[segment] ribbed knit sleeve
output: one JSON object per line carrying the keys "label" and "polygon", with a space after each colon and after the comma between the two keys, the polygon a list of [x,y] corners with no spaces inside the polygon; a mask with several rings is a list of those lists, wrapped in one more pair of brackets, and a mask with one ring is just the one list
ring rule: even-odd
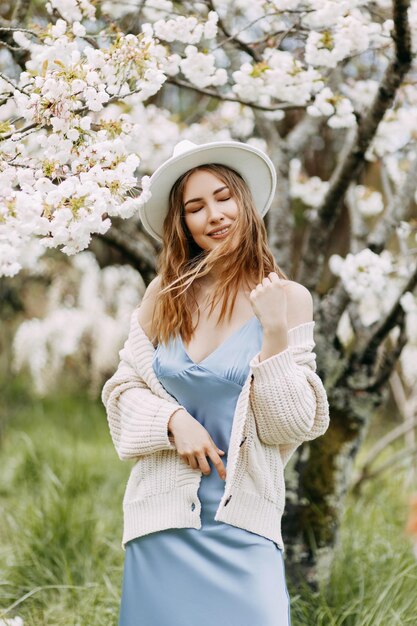
{"label": "ribbed knit sleeve", "polygon": [[137,373],[133,366],[133,359],[127,339],[123,349],[119,352],[120,360],[119,365],[115,373],[104,385],[101,396],[107,412],[108,423],[113,443],[121,460],[133,459],[139,456],[167,449],[176,449],[173,439],[168,434],[168,423],[172,414],[181,407],[175,400],[169,401],[154,394],[144,381]]}
{"label": "ribbed knit sleeve", "polygon": [[325,433],[329,425],[329,406],[326,392],[323,384],[316,372],[316,356],[313,350],[315,343],[313,336],[314,322],[309,322],[290,329],[288,333],[288,347],[279,353],[259,362],[260,352],[251,360],[250,365],[252,374],[251,403],[255,418],[259,438],[263,443],[271,445],[298,443],[316,438]]}

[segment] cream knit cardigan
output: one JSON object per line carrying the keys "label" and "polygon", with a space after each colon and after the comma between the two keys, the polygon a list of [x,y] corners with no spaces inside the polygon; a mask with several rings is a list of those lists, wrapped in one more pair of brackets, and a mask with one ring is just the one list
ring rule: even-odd
{"label": "cream knit cardigan", "polygon": [[[316,372],[316,357],[314,351],[314,321],[301,324],[288,330],[288,348],[260,362],[258,352],[249,363],[250,371],[237,400],[228,450],[227,473],[223,495],[219,503],[215,519],[261,535],[274,541],[284,550],[281,532],[281,521],[285,504],[284,467],[298,446],[304,441],[315,439],[327,431],[329,423],[329,407],[325,389]],[[173,437],[168,435],[168,420],[181,405],[164,388],[151,367],[155,348],[141,327],[136,310],[132,313],[129,335],[120,354],[120,361],[116,372],[104,385],[102,394],[113,444],[121,460],[136,459],[131,471],[123,500],[124,521],[122,550],[130,539],[168,528],[201,528],[201,505],[197,493],[202,475],[201,469],[193,469],[183,461],[176,449]]]}

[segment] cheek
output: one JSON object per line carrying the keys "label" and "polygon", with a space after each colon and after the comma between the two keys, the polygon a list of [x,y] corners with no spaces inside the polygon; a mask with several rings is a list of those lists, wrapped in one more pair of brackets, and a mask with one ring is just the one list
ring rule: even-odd
{"label": "cheek", "polygon": [[238,214],[239,210],[237,204],[235,200],[231,200],[228,204],[227,209],[227,211],[231,216],[236,217]]}
{"label": "cheek", "polygon": [[192,214],[188,214],[185,218],[185,223],[191,233],[198,234],[200,230],[204,230],[204,219],[202,215],[203,213],[202,211]]}

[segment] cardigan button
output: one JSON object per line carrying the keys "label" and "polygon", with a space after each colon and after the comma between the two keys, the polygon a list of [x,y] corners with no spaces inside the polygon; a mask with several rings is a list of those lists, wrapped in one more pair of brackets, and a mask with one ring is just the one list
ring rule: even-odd
{"label": "cardigan button", "polygon": [[224,506],[226,506],[229,502],[232,496],[233,495],[229,495],[229,496],[225,501]]}
{"label": "cardigan button", "polygon": [[191,506],[191,510],[194,511],[195,507],[195,503],[193,502]]}
{"label": "cardigan button", "polygon": [[243,443],[244,443],[247,438],[247,436],[245,436],[239,445],[239,447],[241,447]]}
{"label": "cardigan button", "polygon": [[252,372],[251,377],[251,381],[255,380],[254,379],[254,375]]}

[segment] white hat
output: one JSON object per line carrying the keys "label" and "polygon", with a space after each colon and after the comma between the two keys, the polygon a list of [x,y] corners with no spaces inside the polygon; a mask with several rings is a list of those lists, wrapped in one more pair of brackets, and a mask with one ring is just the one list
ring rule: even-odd
{"label": "white hat", "polygon": [[220,164],[228,166],[238,172],[244,179],[251,191],[256,206],[261,216],[265,215],[273,200],[276,184],[276,171],[271,159],[261,150],[241,142],[233,141],[218,141],[197,145],[190,141],[182,140],[174,147],[173,156],[163,163],[152,175],[149,182],[152,196],[139,210],[141,219],[144,227],[156,240],[162,242],[163,223],[169,207],[169,195],[172,188],[178,178],[194,167],[206,164]]}

